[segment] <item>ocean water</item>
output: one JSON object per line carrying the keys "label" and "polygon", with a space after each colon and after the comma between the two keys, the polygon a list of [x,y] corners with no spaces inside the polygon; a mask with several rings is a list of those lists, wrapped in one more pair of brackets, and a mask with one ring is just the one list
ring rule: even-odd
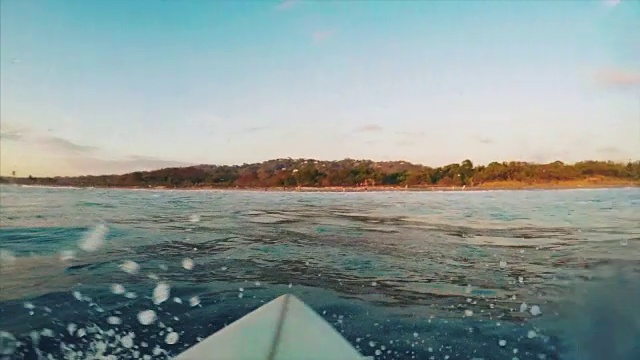
{"label": "ocean water", "polygon": [[640,189],[528,191],[329,193],[59,189],[4,186],[0,190],[0,358],[17,359],[165,359],[176,354],[279,295],[290,292],[307,302],[365,355],[383,359],[640,359]]}

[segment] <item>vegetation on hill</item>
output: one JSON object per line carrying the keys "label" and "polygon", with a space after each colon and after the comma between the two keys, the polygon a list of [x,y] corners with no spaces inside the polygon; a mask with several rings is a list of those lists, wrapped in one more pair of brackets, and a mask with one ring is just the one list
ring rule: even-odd
{"label": "vegetation on hill", "polygon": [[494,162],[487,165],[475,166],[470,160],[435,168],[402,161],[381,162],[348,159],[337,161],[321,161],[309,159],[276,159],[260,163],[229,166],[203,165],[115,175],[69,177],[23,178],[0,178],[2,182],[33,185],[115,187],[221,188],[322,187],[358,187],[391,186],[412,187],[445,186],[493,187],[497,184],[519,184],[531,186],[567,182],[605,183],[610,182],[627,183],[640,183],[640,161],[620,163],[597,161],[585,161],[572,164],[565,164],[559,161],[547,164],[538,164],[522,162]]}

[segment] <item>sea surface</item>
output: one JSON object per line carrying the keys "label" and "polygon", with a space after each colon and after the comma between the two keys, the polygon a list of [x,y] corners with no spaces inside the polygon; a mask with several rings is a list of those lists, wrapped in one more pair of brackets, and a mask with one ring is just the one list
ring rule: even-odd
{"label": "sea surface", "polygon": [[364,355],[380,359],[640,359],[640,189],[520,191],[331,193],[121,190],[23,187],[1,186],[0,190],[0,359],[168,359],[280,294],[292,293],[312,307]]}

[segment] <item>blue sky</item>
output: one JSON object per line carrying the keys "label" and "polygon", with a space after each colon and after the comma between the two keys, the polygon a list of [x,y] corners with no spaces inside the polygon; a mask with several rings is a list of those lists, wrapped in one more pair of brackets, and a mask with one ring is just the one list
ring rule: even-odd
{"label": "blue sky", "polygon": [[282,157],[327,159],[360,158],[379,160],[406,160],[435,166],[470,159],[476,163],[509,160],[572,162],[585,159],[635,160],[640,158],[640,1],[358,1],[314,2],[292,1],[124,1],[1,1],[0,98],[1,174],[67,175],[123,172],[192,163],[234,164]]}

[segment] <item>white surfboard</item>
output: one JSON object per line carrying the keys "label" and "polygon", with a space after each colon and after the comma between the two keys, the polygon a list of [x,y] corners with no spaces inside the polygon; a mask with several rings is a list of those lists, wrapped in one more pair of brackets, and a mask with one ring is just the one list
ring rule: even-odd
{"label": "white surfboard", "polygon": [[175,360],[324,360],[328,359],[345,360],[361,360],[366,359],[326,321],[301,301],[292,295],[286,294],[275,299],[241,318],[178,355]]}

